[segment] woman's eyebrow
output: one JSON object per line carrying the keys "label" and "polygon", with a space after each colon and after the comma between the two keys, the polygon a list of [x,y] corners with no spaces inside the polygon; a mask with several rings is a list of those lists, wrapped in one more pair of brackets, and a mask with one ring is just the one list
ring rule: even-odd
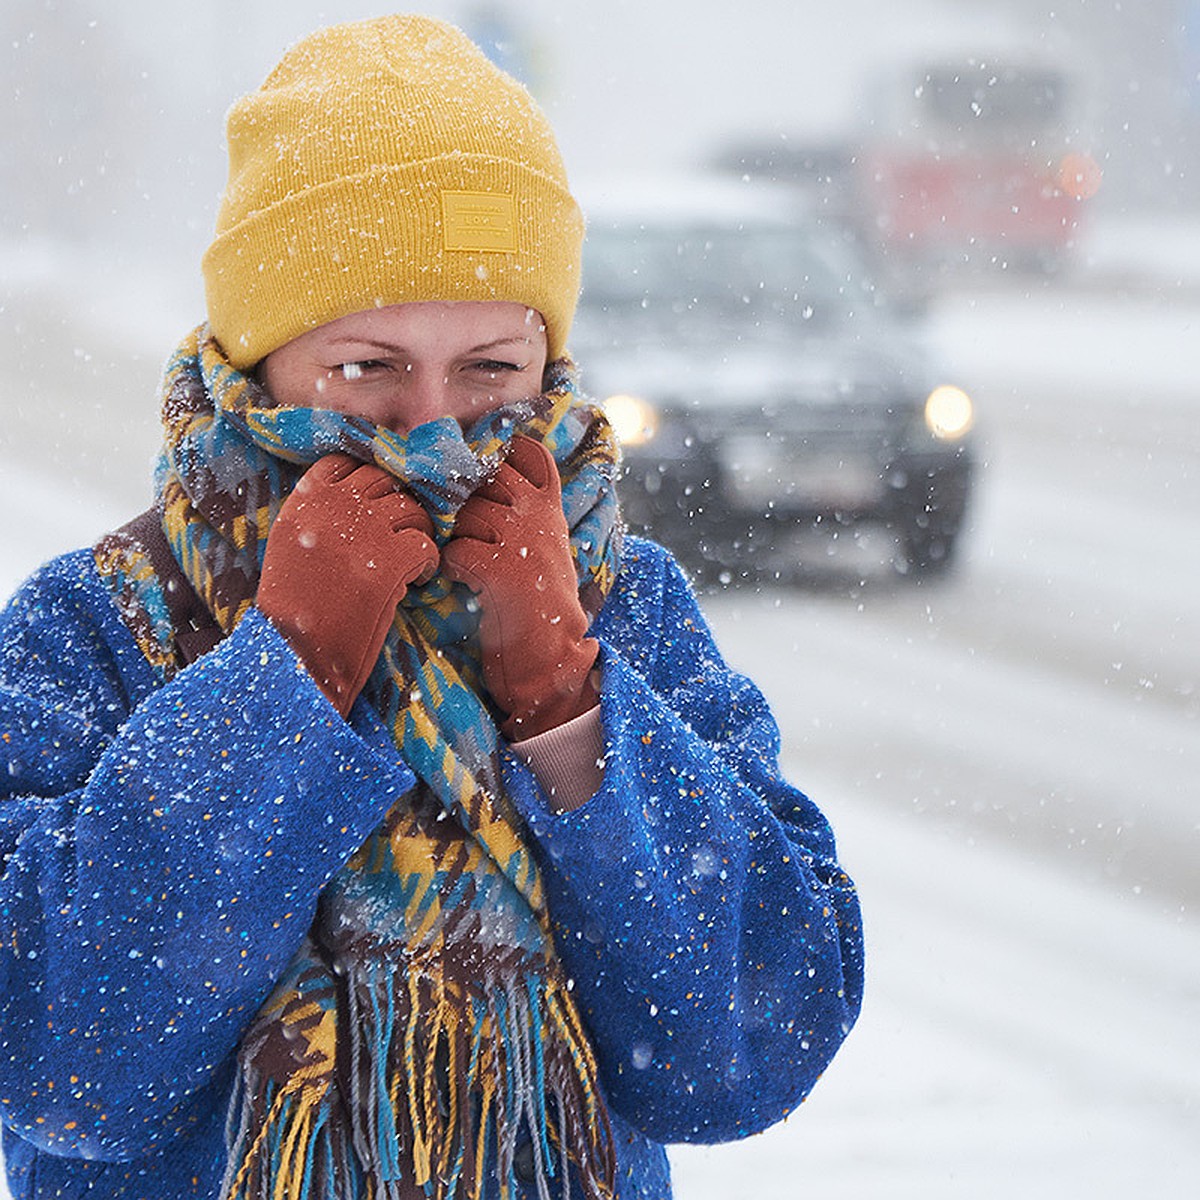
{"label": "woman's eyebrow", "polygon": [[530,345],[530,337],[514,335],[498,338],[483,344],[478,345],[466,351],[467,354],[474,354],[485,353],[504,346],[514,345],[526,347]]}
{"label": "woman's eyebrow", "polygon": [[367,336],[355,335],[345,335],[331,338],[327,344],[328,348],[334,350],[347,346],[360,347],[366,347],[382,351],[407,353],[401,345]]}

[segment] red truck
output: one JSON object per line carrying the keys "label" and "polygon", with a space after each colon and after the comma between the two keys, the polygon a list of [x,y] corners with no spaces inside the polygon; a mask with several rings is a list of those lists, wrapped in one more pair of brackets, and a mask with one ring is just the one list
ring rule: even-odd
{"label": "red truck", "polygon": [[1001,63],[980,57],[895,72],[873,85],[867,129],[857,149],[854,188],[860,220],[877,253],[882,273],[907,290],[932,290],[939,277],[965,270],[1054,272],[1068,263],[1087,202],[1100,185],[1100,170],[1088,150],[1081,123],[1079,90],[1067,70],[1046,64]]}

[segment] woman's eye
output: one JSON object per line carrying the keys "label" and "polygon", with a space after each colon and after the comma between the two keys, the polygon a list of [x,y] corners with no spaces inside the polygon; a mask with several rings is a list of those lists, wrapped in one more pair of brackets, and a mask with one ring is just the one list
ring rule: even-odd
{"label": "woman's eye", "polygon": [[496,360],[482,360],[476,364],[476,369],[492,374],[497,374],[509,372],[514,373],[522,371],[524,367],[518,363]]}
{"label": "woman's eye", "polygon": [[347,381],[352,381],[360,379],[366,374],[380,367],[382,364],[376,360],[361,360],[341,364],[336,370],[340,372],[343,379]]}

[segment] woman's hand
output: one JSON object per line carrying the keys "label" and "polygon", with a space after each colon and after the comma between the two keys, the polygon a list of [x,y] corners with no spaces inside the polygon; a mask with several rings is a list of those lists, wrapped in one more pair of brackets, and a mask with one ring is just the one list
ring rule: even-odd
{"label": "woman's hand", "polygon": [[480,638],[485,685],[498,706],[508,715],[501,730],[513,742],[551,729],[595,707],[598,697],[590,676],[598,651],[598,642],[586,636],[589,621],[580,603],[556,464],[545,445],[520,435],[514,439],[508,459],[491,480],[480,486],[458,513],[454,536],[442,551],[443,572],[477,592],[481,607]]}
{"label": "woman's hand", "polygon": [[430,518],[415,498],[397,487],[396,481],[378,466],[359,463],[344,453],[322,457],[304,474],[283,505],[269,533],[256,602],[291,645],[320,688],[343,716],[347,715],[372,670],[397,607],[412,582],[425,582],[437,569],[438,557]]}

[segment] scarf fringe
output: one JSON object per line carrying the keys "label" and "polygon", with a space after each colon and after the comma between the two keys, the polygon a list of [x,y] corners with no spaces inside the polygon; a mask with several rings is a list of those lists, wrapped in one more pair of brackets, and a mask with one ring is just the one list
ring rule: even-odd
{"label": "scarf fringe", "polygon": [[488,1161],[494,1164],[503,1200],[517,1194],[516,1157],[523,1133],[531,1142],[535,1184],[539,1200],[550,1200],[552,1180],[563,1200],[570,1199],[570,1169],[577,1170],[585,1197],[609,1200],[616,1152],[600,1092],[594,1055],[561,982],[538,977],[499,986],[486,995],[459,996],[432,955],[420,964],[378,964],[346,985],[345,1025],[338,1043],[350,1061],[336,1064],[343,1075],[346,1101],[343,1106],[330,1069],[319,1078],[301,1071],[280,1088],[244,1057],[230,1110],[227,1133],[229,1170],[221,1194],[229,1200],[446,1200],[481,1200]]}

